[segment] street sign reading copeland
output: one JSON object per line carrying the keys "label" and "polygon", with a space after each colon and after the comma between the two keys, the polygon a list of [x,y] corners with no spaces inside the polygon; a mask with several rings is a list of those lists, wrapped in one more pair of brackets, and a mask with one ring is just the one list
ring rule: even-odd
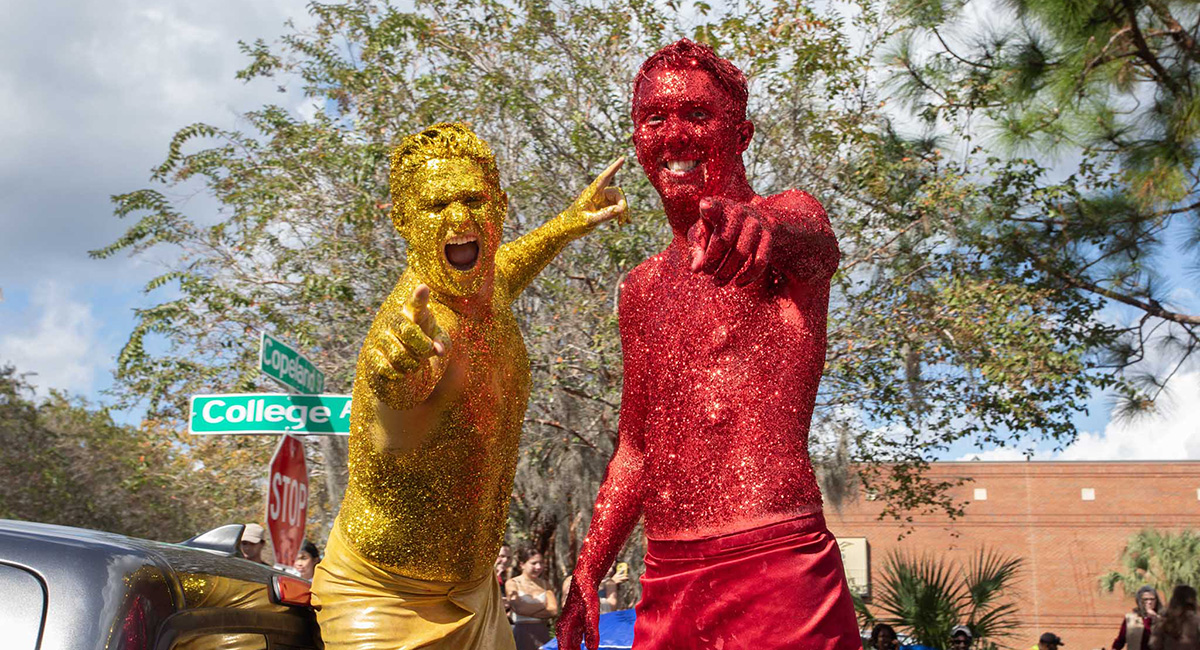
{"label": "street sign reading copeland", "polygon": [[260,371],[286,387],[299,393],[319,394],[324,388],[324,373],[317,369],[314,364],[294,349],[264,331],[261,336],[260,353]]}
{"label": "street sign reading copeland", "polygon": [[233,394],[232,394],[217,395],[197,395],[192,397],[189,421],[189,432],[193,434],[326,434],[349,435],[351,399],[348,395]]}

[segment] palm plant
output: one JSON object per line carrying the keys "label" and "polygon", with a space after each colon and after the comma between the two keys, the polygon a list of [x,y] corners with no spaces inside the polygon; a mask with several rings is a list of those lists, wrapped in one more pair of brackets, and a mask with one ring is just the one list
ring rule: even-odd
{"label": "palm plant", "polygon": [[1140,586],[1148,584],[1158,589],[1160,593],[1168,593],[1178,584],[1200,584],[1200,534],[1186,529],[1176,534],[1146,528],[1132,536],[1120,557],[1121,571],[1109,571],[1100,578],[1101,587],[1111,593],[1120,584],[1126,594],[1132,596]]}
{"label": "palm plant", "polygon": [[888,555],[870,607],[856,597],[856,608],[864,624],[888,623],[918,644],[942,648],[955,625],[964,624],[970,627],[976,640],[974,647],[983,650],[997,647],[997,641],[1011,635],[1018,623],[1016,605],[1007,598],[1007,593],[1017,581],[1023,560],[981,548],[966,566],[955,566],[942,556],[914,555],[894,551]]}

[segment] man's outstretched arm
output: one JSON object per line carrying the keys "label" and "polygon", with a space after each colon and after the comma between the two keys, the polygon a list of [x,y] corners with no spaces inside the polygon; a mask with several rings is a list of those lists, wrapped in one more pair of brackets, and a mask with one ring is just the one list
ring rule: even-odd
{"label": "man's outstretched arm", "polygon": [[743,202],[714,197],[703,199],[700,204],[700,216],[687,235],[693,249],[691,271],[712,275],[719,286],[732,282],[743,287],[763,276],[769,266],[789,279],[803,282],[828,280],[836,271],[840,258],[836,237],[823,207],[808,193],[796,190],[790,190],[759,201]]}
{"label": "man's outstretched arm", "polygon": [[497,277],[505,284],[506,294],[513,301],[542,270],[568,243],[589,233],[599,224],[614,218],[623,219],[627,209],[626,201],[620,189],[609,184],[624,162],[623,157],[613,162],[579,197],[566,211],[518,239],[500,247],[496,257]]}
{"label": "man's outstretched arm", "polygon": [[617,447],[609,463],[595,503],[592,520],[573,574],[572,583],[557,624],[557,637],[561,648],[577,648],[582,639],[591,650],[598,646],[598,586],[619,553],[642,513],[645,498],[644,471],[644,427],[645,415],[644,368],[648,360],[642,347],[639,324],[632,321],[640,316],[631,303],[635,300],[633,286],[622,289],[619,315],[625,365]]}

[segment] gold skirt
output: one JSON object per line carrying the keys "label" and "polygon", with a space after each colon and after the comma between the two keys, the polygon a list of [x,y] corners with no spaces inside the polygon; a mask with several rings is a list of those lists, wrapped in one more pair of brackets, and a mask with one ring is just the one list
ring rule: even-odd
{"label": "gold skirt", "polygon": [[497,580],[489,573],[478,580],[466,583],[439,582],[413,579],[376,566],[356,552],[344,539],[336,522],[323,558],[316,567],[312,589],[314,606],[326,650],[408,650],[412,649],[469,650],[515,650],[514,638],[503,608]]}

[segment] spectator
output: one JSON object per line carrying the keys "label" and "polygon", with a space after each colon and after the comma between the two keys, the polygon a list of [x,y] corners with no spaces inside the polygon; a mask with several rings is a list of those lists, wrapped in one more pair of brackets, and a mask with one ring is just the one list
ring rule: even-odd
{"label": "spectator", "polygon": [[870,650],[898,650],[898,637],[893,627],[887,624],[879,623],[872,628],[869,643]]}
{"label": "spectator", "polygon": [[1062,639],[1053,633],[1047,632],[1040,635],[1038,642],[1031,650],[1056,650],[1064,643]]}
{"label": "spectator", "polygon": [[320,552],[317,546],[312,542],[306,539],[302,548],[298,553],[293,566],[296,570],[300,572],[301,577],[310,581],[313,579],[315,568],[320,559]]}
{"label": "spectator", "polygon": [[269,564],[263,559],[262,554],[265,547],[264,536],[265,531],[262,526],[256,523],[247,523],[245,527],[241,538],[240,547],[243,557],[254,562],[262,564]]}
{"label": "spectator", "polygon": [[621,562],[610,569],[604,580],[602,580],[599,589],[599,612],[604,613],[614,611],[619,607],[619,596],[618,587],[629,580],[629,572],[627,563]]}
{"label": "spectator", "polygon": [[494,565],[494,570],[499,587],[503,590],[508,579],[508,571],[511,560],[511,550],[508,544],[502,544],[498,552]]}
{"label": "spectator", "polygon": [[1135,596],[1135,606],[1131,612],[1126,614],[1118,634],[1112,645],[1112,650],[1121,650],[1127,646],[1130,650],[1149,650],[1149,637],[1154,622],[1157,618],[1161,603],[1159,596],[1155,588],[1149,585],[1145,585],[1138,589]]}
{"label": "spectator", "polygon": [[[598,588],[599,606],[599,612],[604,613],[615,611],[619,606],[619,586],[629,580],[628,565],[622,562],[612,566]],[[564,601],[569,593],[573,575],[570,571],[563,582],[561,594]]]}
{"label": "spectator", "polygon": [[544,567],[542,555],[528,546],[519,550],[517,558],[521,573],[507,582],[505,591],[508,604],[513,614],[513,631],[517,650],[536,650],[551,639],[547,621],[557,615],[559,611],[558,603],[548,581],[543,578]]}
{"label": "spectator", "polygon": [[950,646],[952,650],[968,650],[971,646],[973,642],[973,634],[968,626],[963,625],[959,625],[952,628],[950,639]]}
{"label": "spectator", "polygon": [[1152,629],[1150,644],[1151,650],[1200,650],[1200,626],[1197,615],[1197,591],[1188,585],[1180,585],[1175,587],[1165,612],[1155,622]]}

